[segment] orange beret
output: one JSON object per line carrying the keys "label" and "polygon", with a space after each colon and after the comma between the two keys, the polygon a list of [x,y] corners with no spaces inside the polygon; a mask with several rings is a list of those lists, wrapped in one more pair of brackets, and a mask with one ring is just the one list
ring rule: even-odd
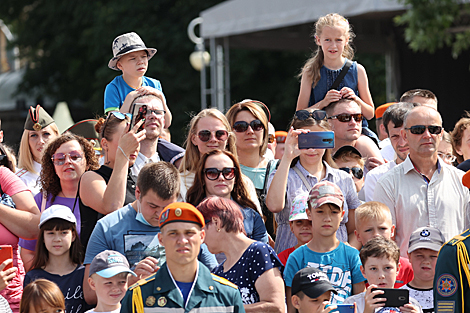
{"label": "orange beret", "polygon": [[276,142],[279,143],[285,143],[286,139],[286,138],[288,134],[286,131],[276,131],[275,134]]}
{"label": "orange beret", "polygon": [[396,102],[392,102],[384,104],[376,108],[375,113],[376,119],[381,118],[388,107],[394,104],[396,104]]}
{"label": "orange beret", "polygon": [[167,224],[174,222],[183,222],[194,223],[198,224],[202,227],[206,226],[205,225],[204,218],[202,214],[192,205],[188,203],[180,202],[176,202],[169,205],[161,212],[160,217],[160,228]]}

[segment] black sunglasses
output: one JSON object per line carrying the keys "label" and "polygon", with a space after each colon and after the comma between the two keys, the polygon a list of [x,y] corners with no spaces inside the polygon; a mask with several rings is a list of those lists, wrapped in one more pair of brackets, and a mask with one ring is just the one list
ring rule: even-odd
{"label": "black sunglasses", "polygon": [[264,129],[264,125],[263,124],[259,119],[255,119],[249,123],[245,121],[239,121],[234,123],[233,128],[236,132],[245,132],[247,131],[249,126],[251,127],[253,131],[259,131]]}
{"label": "black sunglasses", "polygon": [[316,110],[312,112],[310,112],[306,110],[300,110],[295,112],[294,118],[298,119],[303,121],[311,117],[316,120],[322,120],[326,118],[327,117],[327,113],[323,110]]}
{"label": "black sunglasses", "polygon": [[223,141],[227,140],[228,136],[228,132],[225,130],[218,130],[214,132],[212,132],[209,130],[202,130],[198,132],[198,137],[201,141],[206,142],[210,140],[211,138],[212,133],[215,133],[215,138],[220,141]]}
{"label": "black sunglasses", "polygon": [[435,134],[440,134],[442,130],[442,128],[441,126],[433,125],[425,126],[427,125],[415,125],[408,128],[405,128],[405,130],[408,130],[413,134],[421,135],[422,134],[425,132],[426,128],[428,129],[430,134],[437,135]]}
{"label": "black sunglasses", "polygon": [[363,116],[361,113],[355,114],[342,113],[334,116],[328,117],[328,119],[336,119],[341,122],[350,122],[352,118],[357,122],[363,121],[362,120]]}
{"label": "black sunglasses", "polygon": [[353,176],[358,179],[362,179],[363,177],[363,172],[362,168],[358,167],[351,167],[353,168],[346,167],[342,167],[338,169],[345,171],[345,172],[350,173],[352,172]]}
{"label": "black sunglasses", "polygon": [[235,176],[236,167],[226,167],[221,170],[220,170],[216,168],[208,168],[204,169],[204,172],[206,176],[206,178],[213,181],[218,179],[221,173],[226,180],[232,180]]}

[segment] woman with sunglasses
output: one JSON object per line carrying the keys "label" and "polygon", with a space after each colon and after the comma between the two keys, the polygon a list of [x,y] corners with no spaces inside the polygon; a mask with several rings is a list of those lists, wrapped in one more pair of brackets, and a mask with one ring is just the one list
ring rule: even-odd
{"label": "woman with sunglasses", "polygon": [[347,242],[350,233],[353,239],[355,227],[354,211],[360,204],[354,183],[350,175],[336,168],[336,165],[332,159],[330,149],[298,149],[298,136],[304,133],[330,131],[330,126],[327,121],[325,111],[309,108],[296,112],[286,139],[284,154],[279,166],[269,177],[266,204],[273,213],[277,213],[276,218],[278,225],[275,251],[280,252],[297,244],[296,238],[290,230],[288,218],[292,202],[297,194],[309,191],[312,186],[323,180],[327,180],[336,184],[341,190],[345,198],[344,209],[345,213],[336,235],[340,241]]}
{"label": "woman with sunglasses", "polygon": [[[18,242],[20,238],[31,239],[36,237],[39,222],[40,214],[32,194],[26,185],[14,174],[12,161],[8,157],[7,152],[4,146],[0,143],[0,232],[0,245],[7,245],[11,246],[13,254],[13,259],[9,259],[0,264],[0,295],[7,299],[9,305],[14,312],[18,312],[23,289],[23,281],[25,274],[23,263],[19,255]],[[6,270],[6,266],[14,266]]]}
{"label": "woman with sunglasses", "polygon": [[16,174],[30,189],[34,196],[39,192],[41,187],[39,181],[39,175],[41,171],[41,162],[43,151],[47,143],[60,135],[58,128],[51,116],[39,105],[35,107],[30,107],[28,113],[25,123],[22,137],[20,143],[18,165],[19,168]]}
{"label": "woman with sunglasses", "polygon": [[213,196],[217,196],[235,201],[239,205],[244,217],[244,224],[246,233],[249,238],[266,243],[268,242],[268,237],[264,223],[260,215],[256,210],[256,206],[249,198],[247,190],[240,170],[240,166],[235,156],[228,151],[216,149],[205,153],[198,164],[193,185],[187,192],[187,202],[195,206],[202,202],[206,197]]}
{"label": "woman with sunglasses", "polygon": [[136,200],[135,195],[136,178],[131,175],[130,168],[136,160],[138,155],[140,142],[145,138],[145,130],[137,131],[144,122],[143,118],[129,131],[128,131],[131,120],[131,114],[125,114],[118,112],[111,112],[106,119],[100,118],[95,126],[95,130],[100,134],[100,139],[102,150],[104,154],[104,163],[99,169],[87,172],[83,176],[80,183],[79,192],[79,206],[82,219],[80,239],[85,249],[92,232],[98,220],[102,217]]}
{"label": "woman with sunglasses", "polygon": [[[80,233],[79,225],[81,223],[79,206],[76,197],[80,178],[85,171],[99,168],[97,157],[91,144],[85,138],[69,133],[64,133],[59,137],[50,142],[46,148],[42,160],[42,168],[40,177],[41,187],[41,191],[34,198],[41,212],[54,204],[59,204],[69,207],[76,217],[78,232]],[[34,255],[36,244],[36,240],[20,240],[21,254],[26,270],[29,270]]]}

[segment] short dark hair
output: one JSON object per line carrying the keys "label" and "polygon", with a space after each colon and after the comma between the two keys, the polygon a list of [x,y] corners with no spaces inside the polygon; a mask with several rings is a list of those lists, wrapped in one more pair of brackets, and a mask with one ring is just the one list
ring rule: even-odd
{"label": "short dark hair", "polygon": [[400,255],[400,250],[395,242],[380,236],[375,238],[370,239],[360,250],[360,258],[363,266],[364,266],[368,258],[372,257],[381,258],[385,257],[394,261],[395,261],[398,266]]}
{"label": "short dark hair", "polygon": [[337,101],[331,103],[327,106],[324,109],[329,117],[332,116],[333,112],[337,105],[347,102],[353,102],[357,104],[360,108],[360,104],[359,104],[355,101],[351,99],[345,98],[344,98]]}
{"label": "short dark hair", "polygon": [[389,136],[389,132],[388,125],[390,121],[394,124],[394,128],[398,128],[403,126],[405,114],[415,107],[421,105],[417,103],[403,102],[399,102],[392,105],[387,108],[382,117],[384,126],[387,133]]}
{"label": "short dark hair", "polygon": [[403,93],[403,94],[400,98],[400,102],[412,102],[413,98],[416,96],[435,100],[437,105],[438,100],[435,94],[429,90],[425,89],[413,89]]}
{"label": "short dark hair", "polygon": [[137,179],[137,184],[142,196],[145,196],[150,189],[162,200],[167,200],[178,195],[180,191],[180,176],[178,171],[174,165],[168,162],[162,161],[146,164],[141,170]]}

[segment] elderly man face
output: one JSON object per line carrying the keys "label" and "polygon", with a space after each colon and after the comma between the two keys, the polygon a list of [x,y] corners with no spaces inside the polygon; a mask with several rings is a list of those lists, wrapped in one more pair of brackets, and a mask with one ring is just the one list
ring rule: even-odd
{"label": "elderly man face", "polygon": [[402,132],[404,139],[408,141],[410,152],[410,157],[416,156],[423,157],[430,157],[435,155],[437,158],[437,149],[442,138],[442,120],[439,113],[434,109],[425,106],[421,106],[413,109],[405,118],[405,123],[404,121],[405,128]]}

